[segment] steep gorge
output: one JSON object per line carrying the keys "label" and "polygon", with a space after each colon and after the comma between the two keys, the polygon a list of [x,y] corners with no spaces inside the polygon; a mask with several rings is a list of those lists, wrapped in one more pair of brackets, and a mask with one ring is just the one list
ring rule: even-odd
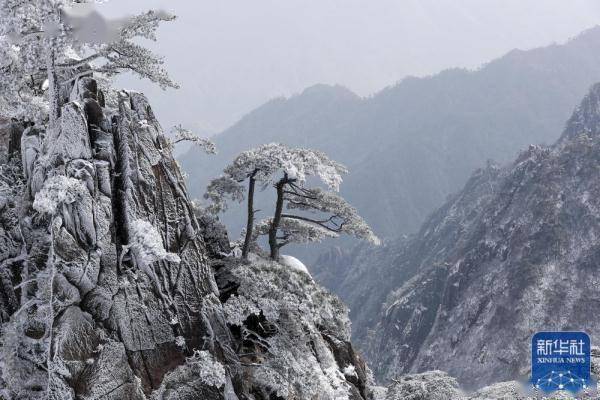
{"label": "steep gorge", "polygon": [[344,256],[333,254],[323,260],[322,278],[332,277],[341,268],[348,268],[346,277],[335,291],[347,293],[343,298],[352,309],[351,316],[356,325],[355,340],[366,355],[371,368],[383,382],[405,373],[440,369],[457,378],[462,385],[476,388],[495,382],[517,379],[528,375],[530,338],[535,332],[543,330],[582,330],[590,334],[593,344],[600,332],[596,315],[600,302],[600,274],[597,268],[600,252],[597,240],[600,235],[600,180],[600,83],[593,86],[571,117],[560,139],[551,147],[531,146],[504,168],[491,163],[474,173],[463,189],[432,214],[415,236],[386,244],[382,249],[356,249],[355,253]]}

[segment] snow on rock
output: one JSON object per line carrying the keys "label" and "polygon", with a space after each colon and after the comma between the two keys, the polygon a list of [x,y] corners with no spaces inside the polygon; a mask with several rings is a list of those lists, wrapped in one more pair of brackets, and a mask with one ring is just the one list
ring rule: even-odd
{"label": "snow on rock", "polygon": [[150,223],[144,220],[139,219],[132,222],[130,228],[130,241],[129,245],[136,257],[137,262],[141,265],[146,266],[161,260],[177,263],[181,261],[177,254],[167,252],[164,247],[162,238],[154,226]]}
{"label": "snow on rock", "polygon": [[357,340],[380,382],[387,382],[406,372],[438,369],[448,372],[462,384],[479,387],[498,382],[515,380],[525,375],[529,366],[529,339],[536,331],[572,329],[588,332],[592,336],[600,335],[600,324],[594,304],[600,304],[600,291],[597,283],[600,279],[598,238],[600,234],[600,182],[596,172],[600,168],[600,86],[595,85],[571,118],[560,141],[552,147],[532,146],[521,153],[514,162],[503,168],[490,165],[475,172],[460,191],[430,216],[419,232],[407,240],[398,240],[381,250],[365,250],[352,261],[340,257],[340,265],[350,269],[341,285],[348,294]]}
{"label": "snow on rock", "polygon": [[70,204],[76,202],[86,189],[78,179],[67,177],[62,175],[58,175],[47,179],[41,191],[36,194],[33,204],[33,208],[38,212],[52,215],[56,213],[59,206],[63,204]]}
{"label": "snow on rock", "polygon": [[56,129],[55,133],[50,133],[47,143],[51,148],[51,156],[61,156],[70,159],[90,159],[92,150],[90,144],[89,135],[81,135],[81,132],[87,131],[88,122],[84,111],[78,103],[68,103],[62,108],[61,124],[60,129]]}
{"label": "snow on rock", "polygon": [[441,371],[430,371],[422,373],[402,376],[389,386],[385,400],[444,400],[466,398],[459,388],[458,382],[452,377]]}
{"label": "snow on rock", "polygon": [[508,382],[504,382],[498,383],[482,388],[470,396],[468,400],[501,400],[505,399],[518,400],[523,400],[531,398],[531,393],[526,393],[522,384],[515,381],[510,381]]}
{"label": "snow on rock", "polygon": [[311,277],[311,275],[307,268],[301,261],[296,258],[292,256],[286,255],[281,255],[280,258],[280,262],[295,271],[303,273]]}
{"label": "snow on rock", "polygon": [[[41,398],[145,400],[160,388],[167,375],[186,363],[196,350],[205,350],[224,359],[232,345],[202,237],[201,228],[187,195],[184,183],[169,146],[146,98],[138,93],[120,92],[116,99],[108,101],[117,108],[103,108],[97,100],[105,98],[93,80],[86,78],[72,100],[64,105],[57,125],[52,132],[44,132],[42,127],[30,128],[22,136],[21,145],[23,173],[28,182],[9,191],[0,190],[0,285],[11,290],[0,290],[0,319],[2,331],[0,350],[0,398],[25,400]],[[191,398],[222,399],[227,385],[211,386],[201,380],[193,384],[199,394]],[[8,165],[2,164],[2,183]],[[231,372],[224,377],[231,387]]]}
{"label": "snow on rock", "polygon": [[31,128],[19,138],[21,157],[3,157],[11,162],[0,164],[0,342],[0,397],[9,400],[59,399],[64,400],[186,400],[297,399],[374,400],[373,381],[367,366],[350,344],[350,324],[344,304],[315,284],[305,266],[294,257],[284,256],[285,265],[254,257],[249,264],[228,256],[231,252],[226,230],[191,204],[181,174],[147,99],[138,93],[124,91],[105,96],[91,78],[80,79],[53,132]]}
{"label": "snow on rock", "polygon": [[352,378],[356,378],[357,376],[356,371],[356,367],[355,369],[354,365],[346,365],[348,366],[344,367],[342,373],[343,371],[344,376]]}
{"label": "snow on rock", "polygon": [[249,392],[261,393],[257,398],[338,399],[373,399],[373,382],[368,369],[349,341],[350,327],[346,308],[338,299],[321,288],[305,273],[298,274],[296,268],[256,257],[248,264],[230,257],[215,267],[226,317],[231,327],[235,340],[243,339],[239,351],[245,377],[244,385]]}

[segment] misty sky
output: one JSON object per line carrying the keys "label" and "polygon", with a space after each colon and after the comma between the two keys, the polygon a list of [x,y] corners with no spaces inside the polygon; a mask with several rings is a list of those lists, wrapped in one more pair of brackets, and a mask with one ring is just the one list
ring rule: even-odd
{"label": "misty sky", "polygon": [[165,128],[179,122],[211,132],[222,130],[256,107],[273,97],[288,96],[316,83],[342,84],[361,95],[369,95],[409,75],[424,76],[455,66],[474,68],[515,48],[526,49],[563,41],[600,22],[600,1],[593,0],[169,0],[109,0],[98,8],[107,16],[116,17],[152,8],[163,8],[178,15],[179,19],[161,28],[155,49],[166,58],[168,68],[182,89],[163,92],[148,82],[126,77],[120,79],[119,85],[146,92]]}

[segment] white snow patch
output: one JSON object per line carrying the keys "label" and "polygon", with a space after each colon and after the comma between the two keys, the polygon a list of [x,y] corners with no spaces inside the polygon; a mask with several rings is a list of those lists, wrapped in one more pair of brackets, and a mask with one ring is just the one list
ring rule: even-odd
{"label": "white snow patch", "polygon": [[133,220],[129,228],[130,243],[129,246],[133,252],[139,264],[143,266],[149,265],[156,261],[163,260],[177,264],[181,261],[179,256],[174,253],[170,253],[165,250],[162,237],[154,226],[150,222],[140,219]]}
{"label": "white snow patch", "polygon": [[50,178],[45,181],[43,187],[35,196],[33,207],[37,212],[53,215],[57,212],[58,207],[63,204],[69,204],[73,203],[85,193],[86,189],[82,182],[75,178],[58,175]]}
{"label": "white snow patch", "polygon": [[293,270],[307,274],[308,276],[312,278],[312,277],[306,266],[299,260],[296,258],[292,256],[286,255],[281,255],[280,258],[280,262]]}
{"label": "white snow patch", "polygon": [[343,370],[344,377],[345,376],[350,378],[354,377],[358,377],[357,376],[356,370],[354,365],[347,365]]}
{"label": "white snow patch", "polygon": [[188,363],[197,366],[196,372],[199,377],[205,384],[219,388],[225,384],[226,378],[225,370],[222,364],[217,360],[207,351],[201,351],[195,350],[194,355],[190,358],[186,359]]}
{"label": "white snow patch", "polygon": [[297,180],[298,178],[299,172],[298,167],[291,162],[286,162],[284,165],[284,171],[287,175],[289,179]]}
{"label": "white snow patch", "polygon": [[232,251],[234,257],[237,258],[241,258],[242,256],[242,249],[239,247],[234,247]]}
{"label": "white snow patch", "polygon": [[177,346],[182,348],[185,347],[186,343],[186,341],[184,337],[182,336],[177,336],[175,339],[175,343]]}

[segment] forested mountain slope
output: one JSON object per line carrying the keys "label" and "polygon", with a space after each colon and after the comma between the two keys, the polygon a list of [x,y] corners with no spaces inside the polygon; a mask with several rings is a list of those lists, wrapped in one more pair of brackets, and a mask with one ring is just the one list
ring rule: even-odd
{"label": "forested mountain slope", "polygon": [[350,305],[358,342],[366,354],[372,369],[383,380],[388,380],[404,372],[438,369],[446,371],[465,385],[481,387],[486,384],[527,376],[529,364],[529,347],[532,334],[541,330],[582,330],[594,337],[600,336],[600,326],[596,314],[600,305],[599,272],[600,249],[597,239],[600,233],[600,83],[593,87],[569,120],[562,136],[553,147],[531,146],[520,154],[514,162],[503,168],[490,164],[474,173],[464,188],[431,216],[414,237],[374,250],[356,249],[357,254],[347,257],[331,255],[322,261],[337,268],[347,267],[347,277],[336,289]]}
{"label": "forested mountain slope", "polygon": [[[275,99],[250,113],[235,125],[214,138],[220,154],[211,158],[203,157],[197,149],[181,157],[182,165],[189,175],[189,187],[193,197],[201,197],[210,179],[219,175],[223,167],[239,152],[264,143],[275,142],[319,149],[348,166],[351,171],[341,188],[342,195],[355,206],[380,237],[394,237],[400,234],[415,232],[431,212],[445,201],[446,197],[464,185],[470,173],[490,159],[503,163],[512,159],[520,149],[532,143],[551,143],[557,139],[574,106],[593,83],[600,79],[600,28],[594,28],[565,44],[525,51],[516,50],[473,71],[453,69],[427,78],[409,78],[368,98],[360,98],[344,88],[318,85],[288,99]],[[238,231],[242,224],[241,214],[232,214],[223,219]],[[272,206],[258,202],[264,216],[271,212]]]}

